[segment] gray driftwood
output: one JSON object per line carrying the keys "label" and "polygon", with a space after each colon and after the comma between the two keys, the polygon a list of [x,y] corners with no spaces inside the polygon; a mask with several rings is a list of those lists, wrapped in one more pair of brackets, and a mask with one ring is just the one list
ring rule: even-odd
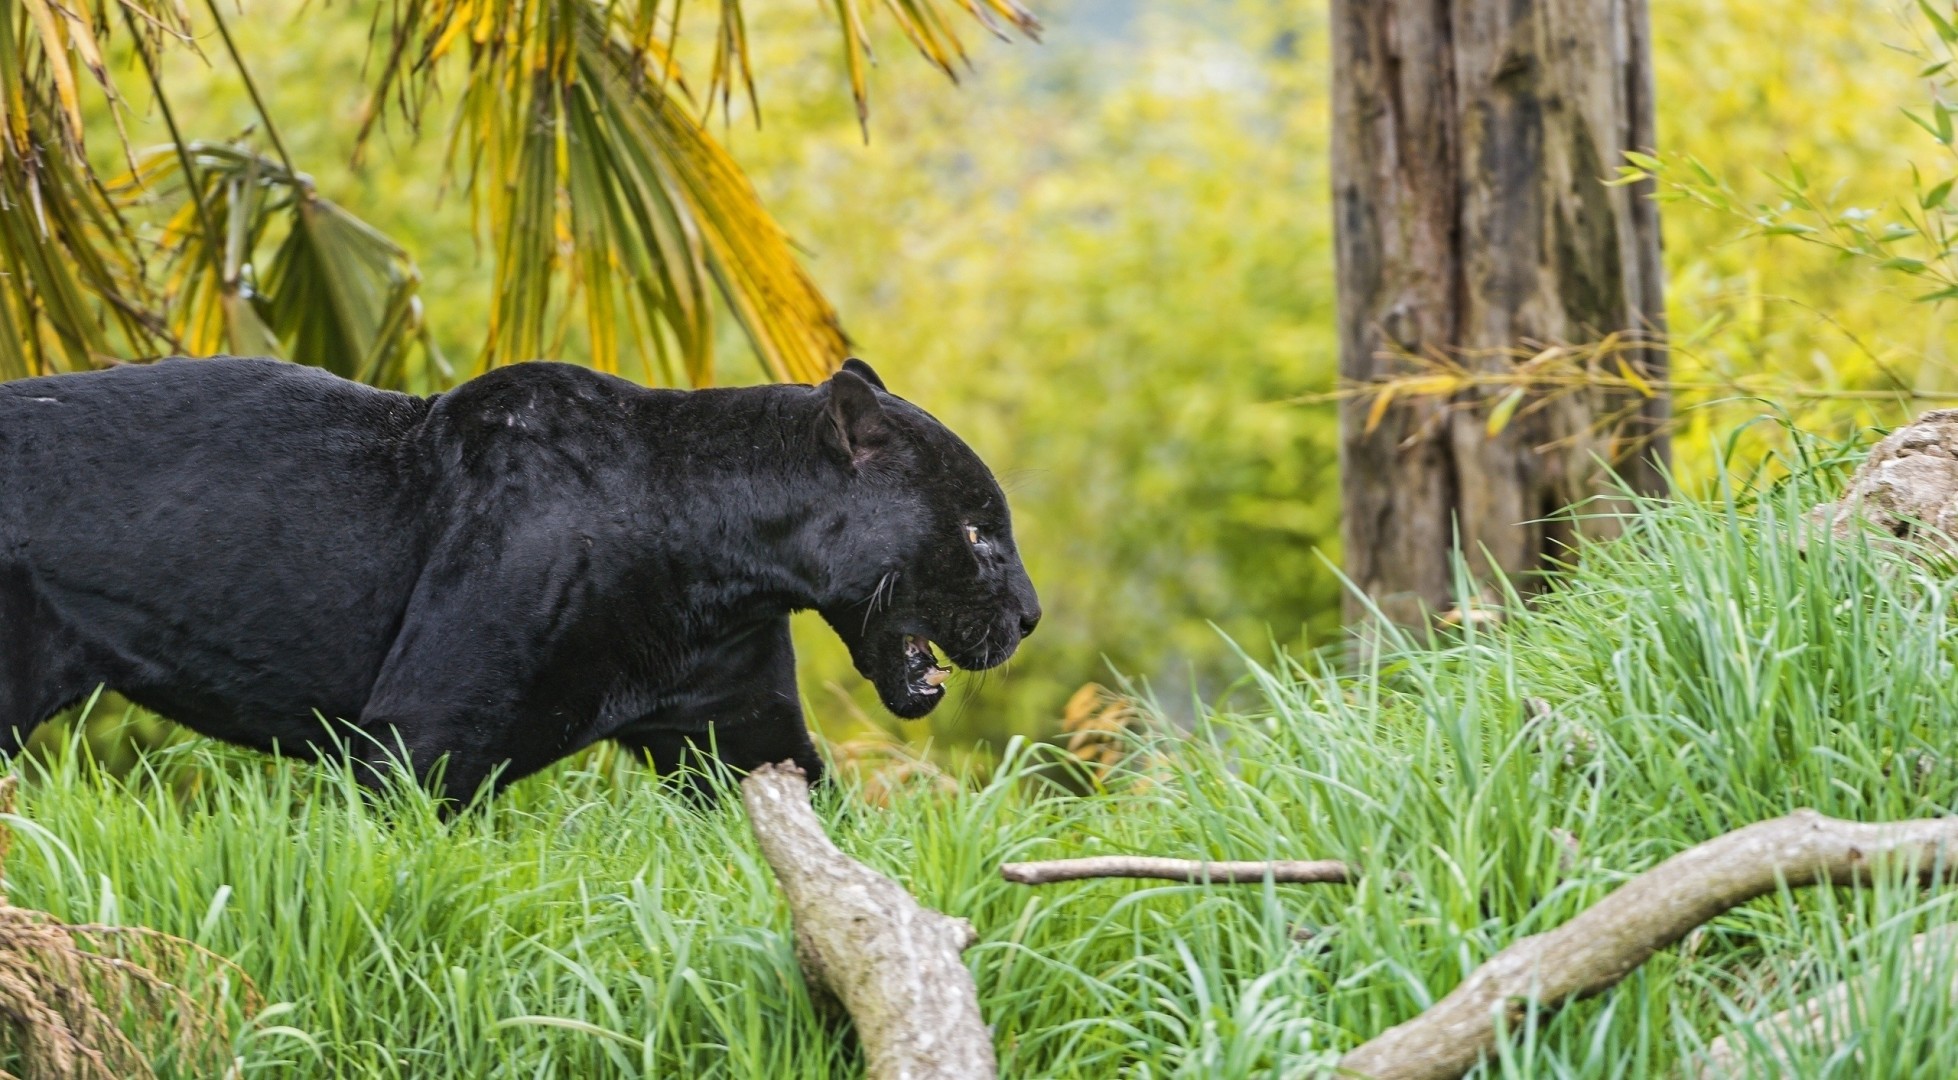
{"label": "gray driftwood", "polygon": [[742,782],[742,798],[762,851],[787,898],[793,916],[796,954],[805,977],[819,993],[833,994],[852,1018],[865,1052],[870,1080],[992,1080],[998,1074],[991,1034],[979,1012],[975,985],[960,956],[977,938],[969,923],[922,907],[904,888],[842,853],[829,839],[811,808],[805,776],[792,762],[759,767]]}
{"label": "gray driftwood", "polygon": [[[1817,1048],[1840,1044],[1853,1033],[1852,996],[1862,997],[1867,976],[1856,976],[1834,985],[1792,1008],[1715,1038],[1687,1073],[1703,1080],[1722,1080],[1760,1074],[1755,1070],[1762,1064],[1792,1074],[1795,1070],[1792,1051],[1798,1048]],[[1949,925],[1915,936],[1907,965],[1899,972],[1901,994],[1907,998],[1929,993],[1944,996],[1958,995],[1958,966],[1938,960],[1958,949],[1958,925]],[[1757,1042],[1765,1049],[1766,1063],[1760,1052],[1750,1053],[1750,1045]]]}
{"label": "gray driftwood", "polygon": [[1145,856],[1105,856],[1034,862],[1001,864],[1000,873],[1006,881],[1028,885],[1098,878],[1140,878],[1216,884],[1260,883],[1268,878],[1278,883],[1351,883],[1356,877],[1346,864],[1336,861],[1209,862]]}
{"label": "gray driftwood", "polygon": [[1879,866],[1911,866],[1921,880],[1953,876],[1950,863],[1958,851],[1958,818],[1865,825],[1826,818],[1811,810],[1749,826],[1696,846],[1639,875],[1557,929],[1521,939],[1485,962],[1450,994],[1418,1016],[1382,1033],[1341,1060],[1341,1073],[1383,1080],[1453,1080],[1498,1051],[1498,1021],[1513,1031],[1524,1018],[1530,1002],[1545,1010],[1611,988],[1655,953],[1725,911],[1786,885],[1867,883]]}

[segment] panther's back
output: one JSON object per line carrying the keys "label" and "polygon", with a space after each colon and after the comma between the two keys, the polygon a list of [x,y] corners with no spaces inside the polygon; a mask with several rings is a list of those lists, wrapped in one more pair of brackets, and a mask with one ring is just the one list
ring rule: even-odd
{"label": "panther's back", "polygon": [[[53,623],[39,631],[82,634],[97,677],[143,701],[144,684],[172,685],[178,700],[144,702],[222,729],[231,718],[208,715],[217,699],[239,702],[221,711],[265,715],[314,709],[354,716],[386,650],[419,564],[421,467],[416,437],[428,401],[350,384],[326,373],[273,360],[221,358],[171,361],[0,384],[0,575],[32,589],[35,610]],[[280,660],[308,656],[305,674]]]}

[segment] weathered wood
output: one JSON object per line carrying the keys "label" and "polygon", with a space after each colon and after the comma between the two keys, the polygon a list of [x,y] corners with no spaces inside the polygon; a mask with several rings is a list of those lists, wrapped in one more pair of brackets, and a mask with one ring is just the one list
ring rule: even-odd
{"label": "weathered wood", "polygon": [[742,782],[742,795],[755,836],[791,907],[798,961],[811,986],[838,999],[854,1022],[867,1059],[869,1080],[992,1080],[998,1073],[991,1037],[978,1009],[976,987],[960,956],[978,938],[969,923],[922,907],[903,887],[843,854],[829,839],[811,808],[804,773],[790,761],[758,768]]}
{"label": "weathered wood", "polygon": [[1348,884],[1357,878],[1349,866],[1339,861],[1244,861],[1210,862],[1146,856],[1106,856],[1057,860],[1001,864],[999,873],[1008,882],[1030,885],[1099,878],[1138,878],[1214,884],[1260,883],[1268,879],[1276,883],[1297,884],[1323,883]]}
{"label": "weathered wood", "polygon": [[[1342,379],[1368,382],[1404,369],[1392,354],[1442,354],[1482,366],[1513,362],[1490,352],[1530,342],[1584,342],[1622,331],[1656,333],[1664,329],[1658,218],[1645,186],[1605,187],[1626,149],[1650,149],[1654,141],[1647,0],[1333,0],[1333,173]],[[1457,604],[1450,561],[1457,537],[1474,576],[1498,569],[1524,582],[1574,538],[1569,523],[1544,519],[1609,487],[1596,458],[1612,462],[1638,491],[1660,491],[1665,404],[1597,391],[1521,411],[1497,437],[1487,436],[1485,416],[1432,399],[1397,404],[1368,432],[1368,401],[1341,405],[1342,528],[1347,573],[1391,620],[1412,624]],[[1664,353],[1654,346],[1641,352],[1646,373],[1663,375]]]}
{"label": "weathered wood", "polygon": [[1786,886],[1867,884],[1885,868],[1907,866],[1923,880],[1958,877],[1958,818],[1869,825],[1830,819],[1809,810],[1746,827],[1696,846],[1639,875],[1558,928],[1521,939],[1490,958],[1444,998],[1414,1018],[1375,1037],[1341,1059],[1341,1073],[1382,1080],[1452,1080],[1498,1052],[1498,1024],[1515,1031],[1531,1006],[1547,1010],[1612,987],[1656,953],[1711,919],[1743,903]]}

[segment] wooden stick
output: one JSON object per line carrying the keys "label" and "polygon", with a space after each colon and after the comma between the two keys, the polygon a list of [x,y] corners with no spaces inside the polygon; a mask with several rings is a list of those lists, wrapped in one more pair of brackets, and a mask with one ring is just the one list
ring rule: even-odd
{"label": "wooden stick", "polygon": [[1027,885],[1100,878],[1139,878],[1218,884],[1260,883],[1268,878],[1278,883],[1351,883],[1356,876],[1346,864],[1336,861],[1268,861],[1209,862],[1142,856],[1106,856],[1046,861],[1002,864],[999,871],[1006,881]]}
{"label": "wooden stick", "polygon": [[1924,881],[1955,876],[1952,862],[1958,851],[1958,817],[1871,825],[1836,820],[1805,810],[1735,831],[1693,847],[1636,877],[1560,927],[1519,940],[1484,963],[1446,997],[1416,1017],[1381,1034],[1344,1057],[1340,1072],[1384,1080],[1453,1080],[1498,1052],[1498,1021],[1514,1031],[1532,1004],[1546,1010],[1611,987],[1657,952],[1719,914],[1784,886],[1868,884],[1881,867],[1908,866]]}
{"label": "wooden stick", "polygon": [[762,851],[787,898],[793,916],[796,953],[806,979],[818,990],[835,995],[853,1020],[866,1054],[868,1080],[994,1080],[998,1071],[990,1033],[979,1012],[975,985],[960,956],[978,937],[969,923],[922,907],[903,887],[843,854],[828,838],[810,805],[805,775],[791,761],[757,768],[742,783],[742,798]]}
{"label": "wooden stick", "polygon": [[[1866,974],[1844,980],[1792,1008],[1731,1031],[1712,1041],[1691,1067],[1700,1080],[1725,1080],[1754,1074],[1750,1067],[1759,1061],[1749,1054],[1749,1047],[1757,1042],[1765,1047],[1772,1069],[1791,1073],[1796,1070],[1789,1051],[1799,1047],[1816,1047],[1830,1041],[1841,1042],[1852,1033],[1851,995],[1862,996]],[[1927,993],[1948,996],[1958,993],[1958,970],[1946,966],[1942,983],[1936,977],[1940,970],[1936,957],[1950,954],[1958,945],[1958,925],[1949,925],[1914,936],[1906,965],[1898,974],[1901,994],[1905,999]]]}

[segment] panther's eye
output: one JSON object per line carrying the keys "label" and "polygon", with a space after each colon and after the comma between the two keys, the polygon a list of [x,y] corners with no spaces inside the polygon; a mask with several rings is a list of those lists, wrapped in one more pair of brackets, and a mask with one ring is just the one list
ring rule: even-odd
{"label": "panther's eye", "polygon": [[977,546],[980,544],[980,539],[978,529],[970,524],[963,526],[965,537],[970,545]]}

